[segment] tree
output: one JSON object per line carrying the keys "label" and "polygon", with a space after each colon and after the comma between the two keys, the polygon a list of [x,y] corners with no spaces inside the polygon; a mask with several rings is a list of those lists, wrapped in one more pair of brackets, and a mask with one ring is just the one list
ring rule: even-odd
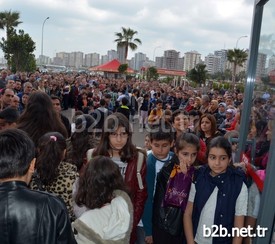
{"label": "tree", "polygon": [[223,73],[219,71],[213,74],[211,74],[209,75],[211,79],[220,80],[224,79],[223,78]]}
{"label": "tree", "polygon": [[248,54],[243,50],[234,48],[235,49],[232,49],[228,50],[227,54],[227,58],[229,62],[233,64],[232,80],[233,86],[235,85],[236,75],[237,68],[238,66],[242,67],[244,62],[248,59],[247,58]]}
{"label": "tree", "polygon": [[235,81],[240,82],[244,81],[244,80],[246,77],[246,72],[245,71],[241,71],[241,73],[240,71],[238,75],[236,75]]}
{"label": "tree", "polygon": [[9,11],[0,12],[0,29],[6,29],[6,36],[7,40],[8,40],[14,29],[14,27],[16,27],[23,22],[19,21],[20,15],[20,13],[16,11],[15,12],[11,12],[11,10]]}
{"label": "tree", "polygon": [[232,71],[230,69],[226,69],[224,72],[224,80],[228,80],[232,79]]}
{"label": "tree", "polygon": [[191,80],[197,83],[201,84],[203,83],[204,85],[207,78],[207,74],[206,65],[202,64],[197,64],[195,68],[192,69],[188,72],[187,77]]}
{"label": "tree", "polygon": [[154,67],[150,67],[147,69],[147,73],[146,77],[147,75],[147,80],[152,80],[150,79],[157,80],[159,76],[157,72],[157,69]]}
{"label": "tree", "polygon": [[119,73],[123,74],[124,73],[126,72],[128,68],[128,64],[121,64],[118,68]]}
{"label": "tree", "polygon": [[[5,57],[8,61],[12,68],[13,73],[14,72],[19,71],[34,71],[36,67],[35,61],[35,57],[33,53],[35,49],[35,44],[34,42],[28,34],[25,34],[23,30],[19,30],[19,34],[17,34],[15,30],[13,30],[9,38],[9,40],[4,40],[6,39],[2,38],[2,42],[0,42],[0,46],[5,54]],[[7,59],[7,58],[9,54],[9,59]]]}
{"label": "tree", "polygon": [[121,47],[125,49],[125,54],[124,58],[126,63],[129,48],[133,51],[134,51],[138,48],[137,44],[142,44],[141,40],[137,38],[134,38],[135,35],[139,33],[129,28],[127,29],[123,27],[122,28],[122,33],[116,32],[115,35],[118,38],[113,41],[117,43],[117,47]]}
{"label": "tree", "polygon": [[[20,15],[20,13],[16,11],[14,12],[12,12],[11,10],[9,11],[0,12],[0,29],[6,29],[6,40],[8,41],[11,35],[13,34],[14,28],[15,27],[16,27],[23,22],[19,21]],[[5,57],[7,60],[9,66],[10,60],[10,54],[8,53],[6,53]]]}
{"label": "tree", "polygon": [[270,77],[268,75],[266,76],[262,76],[261,79],[262,83],[263,81],[263,84],[268,85],[270,81]]}

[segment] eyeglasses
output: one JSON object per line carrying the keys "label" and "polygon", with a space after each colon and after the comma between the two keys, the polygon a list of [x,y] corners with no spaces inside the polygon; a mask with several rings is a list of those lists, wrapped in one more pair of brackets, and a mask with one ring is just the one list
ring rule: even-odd
{"label": "eyeglasses", "polygon": [[110,132],[110,137],[113,138],[118,138],[119,135],[121,138],[127,138],[128,137],[128,133],[126,132],[118,133],[112,132],[111,134]]}

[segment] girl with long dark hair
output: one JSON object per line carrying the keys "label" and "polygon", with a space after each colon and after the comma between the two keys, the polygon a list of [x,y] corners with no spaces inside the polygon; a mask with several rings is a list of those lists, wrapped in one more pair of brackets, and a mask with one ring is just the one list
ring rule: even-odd
{"label": "girl with long dark hair", "polygon": [[73,206],[72,199],[72,192],[74,183],[78,177],[77,169],[76,166],[69,163],[63,161],[66,151],[66,142],[64,137],[60,133],[56,132],[49,132],[44,135],[38,140],[37,153],[36,166],[36,170],[31,181],[30,186],[33,189],[53,193],[61,197],[64,201],[67,207],[71,220],[74,220]]}

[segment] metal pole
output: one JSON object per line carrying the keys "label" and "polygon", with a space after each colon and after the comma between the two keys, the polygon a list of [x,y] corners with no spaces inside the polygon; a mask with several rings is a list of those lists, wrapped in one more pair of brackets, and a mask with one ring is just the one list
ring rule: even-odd
{"label": "metal pole", "polygon": [[236,43],[236,47],[235,47],[237,50],[239,40],[242,38],[245,38],[249,36],[245,35],[244,36],[240,36],[237,40]]}
{"label": "metal pole", "polygon": [[253,23],[252,25],[250,45],[249,52],[250,52],[248,60],[248,66],[246,82],[244,95],[244,99],[240,125],[240,132],[239,148],[237,154],[237,159],[241,161],[241,155],[245,149],[248,132],[250,122],[251,108],[253,101],[253,94],[255,81],[257,61],[258,55],[258,49],[260,37],[262,18],[263,11],[263,7],[256,5],[254,9]]}
{"label": "metal pole", "polygon": [[271,150],[275,148],[275,119],[272,122],[272,137],[270,146],[269,157],[266,170],[266,177],[264,183],[264,189],[261,195],[260,208],[256,228],[259,226],[265,228],[265,231],[263,230],[256,229],[257,235],[253,243],[257,244],[261,244],[272,243],[273,239],[275,210],[274,183],[275,165],[275,152]]}
{"label": "metal pole", "polygon": [[43,21],[42,28],[42,32],[41,47],[41,59],[43,59],[43,40],[44,26],[45,22],[50,18],[48,17]]}

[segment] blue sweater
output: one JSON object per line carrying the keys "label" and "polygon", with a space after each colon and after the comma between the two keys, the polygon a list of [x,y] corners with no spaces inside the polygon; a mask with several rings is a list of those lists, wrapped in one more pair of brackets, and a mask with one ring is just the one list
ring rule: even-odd
{"label": "blue sweater", "polygon": [[146,180],[148,196],[146,201],[142,218],[142,220],[146,236],[151,236],[152,234],[152,224],[153,204],[154,194],[155,180],[157,175],[156,172],[156,161],[160,161],[163,162],[163,166],[166,162],[169,162],[174,154],[173,152],[169,152],[169,156],[167,160],[163,161],[158,159],[151,153],[147,156],[147,167]]}

